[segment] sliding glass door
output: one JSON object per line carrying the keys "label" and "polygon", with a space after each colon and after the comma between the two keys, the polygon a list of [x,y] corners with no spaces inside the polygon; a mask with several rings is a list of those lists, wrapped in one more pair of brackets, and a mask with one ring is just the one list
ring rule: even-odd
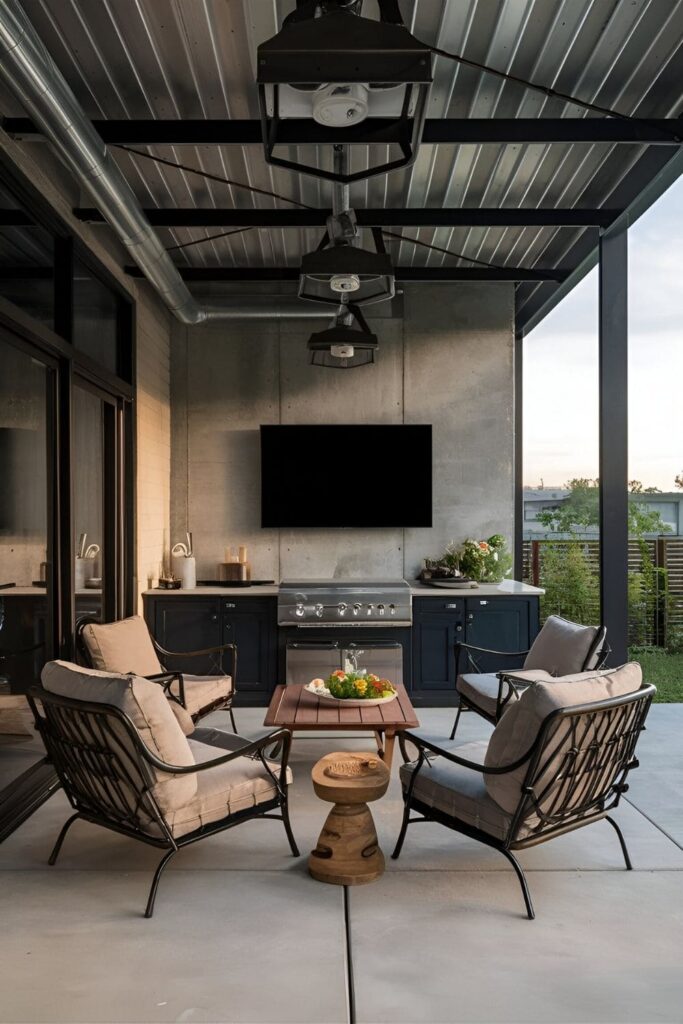
{"label": "sliding glass door", "polygon": [[34,732],[28,706],[22,696],[37,681],[43,663],[55,655],[55,599],[54,546],[55,499],[54,480],[55,456],[54,416],[56,392],[56,367],[9,335],[0,335],[0,791],[6,789],[44,754]]}
{"label": "sliding glass door", "polygon": [[122,614],[123,550],[124,542],[120,502],[121,479],[119,470],[125,454],[120,450],[123,428],[121,403],[93,385],[78,379],[74,382],[72,408],[73,488],[73,534],[75,613],[76,622],[86,615],[107,622]]}
{"label": "sliding glass door", "polygon": [[51,483],[54,460],[54,440],[51,425],[55,401],[55,370],[27,349],[0,337],[0,689],[20,691],[36,679],[36,667],[52,655],[54,632],[52,628],[53,588],[53,541],[54,497]]}

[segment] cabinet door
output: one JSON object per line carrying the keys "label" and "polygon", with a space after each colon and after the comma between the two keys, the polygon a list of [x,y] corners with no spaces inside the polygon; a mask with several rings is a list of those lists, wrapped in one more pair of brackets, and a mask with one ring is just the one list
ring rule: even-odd
{"label": "cabinet door", "polygon": [[413,691],[417,694],[438,691],[455,691],[455,677],[454,644],[464,635],[463,624],[464,603],[460,600],[449,602],[436,599],[427,599],[415,604],[413,639]]}
{"label": "cabinet door", "polygon": [[223,601],[223,642],[237,644],[237,703],[254,703],[253,698],[268,696],[276,684],[275,673],[277,637],[275,608],[257,599],[251,598],[240,601]]}
{"label": "cabinet door", "polygon": [[[218,646],[221,642],[220,613],[220,598],[175,597],[155,600],[155,636],[159,644],[167,650],[180,652],[197,650]],[[219,670],[215,657],[185,657],[161,658],[166,669],[187,672],[193,674],[216,674]]]}
{"label": "cabinet door", "polygon": [[[503,651],[522,651],[528,649],[530,640],[530,608],[528,599],[503,598],[485,599],[468,598],[466,602],[466,642],[478,646]],[[474,654],[480,671],[496,671],[504,668],[521,666],[522,659],[512,659],[512,665],[502,657]]]}

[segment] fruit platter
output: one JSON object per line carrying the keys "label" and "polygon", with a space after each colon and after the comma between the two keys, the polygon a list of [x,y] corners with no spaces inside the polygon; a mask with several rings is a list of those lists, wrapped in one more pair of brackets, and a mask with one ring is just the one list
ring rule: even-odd
{"label": "fruit platter", "polygon": [[364,670],[348,672],[337,670],[326,679],[316,678],[303,688],[321,700],[336,703],[342,703],[348,706],[372,706],[388,703],[396,698],[397,692],[392,683]]}

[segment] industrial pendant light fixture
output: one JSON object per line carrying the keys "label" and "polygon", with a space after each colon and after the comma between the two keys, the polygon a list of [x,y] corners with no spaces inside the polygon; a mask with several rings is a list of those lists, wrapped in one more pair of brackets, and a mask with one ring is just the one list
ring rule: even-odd
{"label": "industrial pendant light fixture", "polygon": [[[335,182],[332,189],[332,214],[327,218],[325,234],[316,250],[302,256],[299,283],[299,298],[335,305],[347,300],[358,307],[392,299],[395,291],[394,273],[390,258],[386,251],[381,231],[375,227],[371,229],[375,247],[375,252],[358,246],[359,236],[355,212],[349,205],[349,186]],[[334,145],[334,169],[342,174],[346,172],[347,165],[346,146]]]}
{"label": "industrial pendant light fixture", "polygon": [[[267,163],[336,182],[349,183],[409,165],[415,160],[423,132],[427,99],[432,79],[432,56],[430,48],[420,42],[404,27],[396,0],[379,0],[380,21],[359,16],[360,3],[341,0],[305,1],[286,19],[280,32],[257,48],[257,77],[263,146]],[[395,145],[402,154],[391,161],[352,172],[312,165],[274,155],[277,145],[290,145],[283,136],[283,122],[290,118],[310,120],[306,134],[310,143],[338,142]],[[330,141],[330,129],[336,133]]]}
{"label": "industrial pendant light fixture", "polygon": [[[308,342],[308,349],[311,354],[310,361],[312,365],[341,369],[348,369],[374,363],[374,357],[379,345],[377,337],[371,332],[361,311],[352,302],[341,306],[334,325],[324,331],[312,334]],[[355,318],[359,329],[352,327]]]}

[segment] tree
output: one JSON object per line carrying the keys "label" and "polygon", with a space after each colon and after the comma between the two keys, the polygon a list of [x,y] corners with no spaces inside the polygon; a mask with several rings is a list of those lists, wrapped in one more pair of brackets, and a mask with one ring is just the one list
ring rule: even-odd
{"label": "tree", "polygon": [[675,486],[679,489],[683,489],[683,471],[675,477]]}
{"label": "tree", "polygon": [[[566,483],[569,494],[562,504],[556,508],[544,510],[538,514],[537,520],[550,529],[550,532],[575,535],[599,529],[599,479],[575,478]],[[645,502],[630,500],[628,504],[629,536],[640,538],[647,534],[660,534],[670,532],[670,528],[661,518],[659,511],[648,509]],[[658,493],[657,488],[645,488],[640,481],[632,480],[628,485],[630,494],[643,494]]]}

